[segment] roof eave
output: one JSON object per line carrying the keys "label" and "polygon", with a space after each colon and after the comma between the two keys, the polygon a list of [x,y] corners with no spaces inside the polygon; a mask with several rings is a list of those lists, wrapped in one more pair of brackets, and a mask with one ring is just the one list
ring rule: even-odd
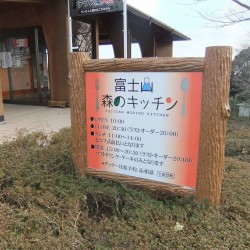
{"label": "roof eave", "polygon": [[174,42],[175,41],[182,41],[191,40],[191,38],[190,38],[178,31],[158,20],[141,11],[135,8],[130,5],[127,5],[127,10],[131,12],[133,14],[149,21],[162,28],[172,33]]}

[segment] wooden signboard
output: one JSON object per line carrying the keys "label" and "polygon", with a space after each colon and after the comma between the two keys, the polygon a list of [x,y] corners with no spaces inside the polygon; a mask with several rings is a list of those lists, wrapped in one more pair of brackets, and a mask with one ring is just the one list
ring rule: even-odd
{"label": "wooden signboard", "polygon": [[199,200],[208,199],[215,205],[219,205],[224,161],[224,151],[226,128],[226,121],[230,113],[228,99],[232,49],[228,47],[211,47],[206,50],[206,58],[158,58],[136,59],[88,60],[80,53],[71,54],[70,84],[73,143],[73,155],[74,163],[81,173],[119,181],[142,187],[169,192],[179,195],[196,195]]}
{"label": "wooden signboard", "polygon": [[123,10],[123,0],[77,0],[73,0],[69,3],[71,3],[71,15],[72,17],[77,16],[81,16],[97,14],[104,13],[114,12]]}

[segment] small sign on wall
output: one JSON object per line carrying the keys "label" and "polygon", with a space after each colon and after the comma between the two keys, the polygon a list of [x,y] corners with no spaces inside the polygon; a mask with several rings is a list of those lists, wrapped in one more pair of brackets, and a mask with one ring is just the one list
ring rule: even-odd
{"label": "small sign on wall", "polygon": [[11,52],[2,52],[1,55],[2,64],[2,68],[7,68],[12,67],[12,61]]}
{"label": "small sign on wall", "polygon": [[178,185],[190,188],[196,188],[200,124],[202,81],[202,72],[114,72],[99,73],[91,72],[86,72],[86,110],[87,132],[87,160],[88,168],[160,182]]}
{"label": "small sign on wall", "polygon": [[24,47],[28,47],[28,38],[24,38],[22,39],[13,39],[13,44],[14,48]]}
{"label": "small sign on wall", "polygon": [[17,68],[21,68],[22,66],[21,60],[20,56],[13,56],[12,59],[13,63],[13,67]]}

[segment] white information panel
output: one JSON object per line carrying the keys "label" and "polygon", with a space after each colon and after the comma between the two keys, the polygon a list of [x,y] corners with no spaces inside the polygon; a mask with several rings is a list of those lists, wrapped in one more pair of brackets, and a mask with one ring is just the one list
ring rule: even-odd
{"label": "white information panel", "polygon": [[120,174],[193,188],[196,186],[199,140],[202,82],[202,72],[173,73],[159,72],[127,72],[103,73],[87,72],[86,77],[86,108],[87,130],[87,156],[88,168]]}

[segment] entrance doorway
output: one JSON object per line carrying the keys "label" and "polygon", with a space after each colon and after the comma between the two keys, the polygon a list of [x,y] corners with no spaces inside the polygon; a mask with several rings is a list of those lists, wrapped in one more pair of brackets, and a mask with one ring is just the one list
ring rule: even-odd
{"label": "entrance doorway", "polygon": [[48,56],[47,49],[43,33],[41,27],[33,27],[24,29],[0,31],[0,79],[2,86],[3,101],[9,103],[41,105],[46,105],[48,100],[50,97],[50,90],[48,64]]}

